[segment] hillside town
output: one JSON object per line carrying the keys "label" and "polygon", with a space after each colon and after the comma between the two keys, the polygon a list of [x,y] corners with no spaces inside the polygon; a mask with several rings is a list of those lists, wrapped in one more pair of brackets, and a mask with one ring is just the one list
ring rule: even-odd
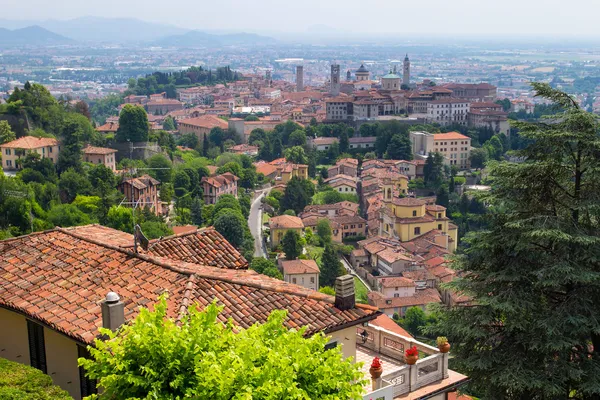
{"label": "hillside town", "polygon": [[[48,78],[0,31],[0,60],[29,60],[21,68],[0,64],[0,334],[0,397],[25,399],[218,398],[432,399],[436,400],[596,398],[600,393],[592,377],[600,366],[600,330],[594,305],[600,297],[597,256],[598,156],[598,82],[588,76],[567,78],[574,63],[554,62],[559,77],[539,58],[522,67],[469,63],[473,54],[453,63],[433,59],[417,46],[382,47],[376,57],[358,44],[344,57],[331,55],[331,49],[298,48],[314,57],[286,58],[272,50],[269,38],[247,34],[208,34],[192,31],[161,39],[149,54],[143,45],[135,64],[121,54],[119,74],[111,68],[109,55],[124,48],[96,50],[84,81],[78,68],[49,72],[69,79]],[[48,30],[47,45],[33,46],[31,51],[68,52],[60,61],[72,66],[79,47]],[[196,56],[184,45],[169,64],[162,59],[180,40],[192,42],[188,34],[203,44],[205,53]],[[249,41],[264,40],[266,45],[244,59]],[[22,383],[34,380],[45,397]],[[17,373],[30,378],[8,379],[3,375]]]}

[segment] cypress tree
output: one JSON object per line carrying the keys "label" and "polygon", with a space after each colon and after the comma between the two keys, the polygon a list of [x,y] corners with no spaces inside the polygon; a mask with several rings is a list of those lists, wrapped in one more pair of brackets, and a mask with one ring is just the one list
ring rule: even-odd
{"label": "cypress tree", "polygon": [[488,207],[488,229],[467,237],[466,253],[454,263],[462,277],[451,284],[453,289],[472,297],[472,305],[450,307],[437,328],[452,342],[456,369],[469,375],[479,397],[494,399],[599,399],[600,393],[600,321],[598,315],[600,300],[600,147],[597,117],[583,110],[571,97],[544,84],[533,83],[537,95],[552,101],[564,111],[544,123],[515,122],[521,136],[530,140],[529,145],[518,153],[527,160],[521,163],[491,162],[490,173],[493,178],[493,188],[483,200]]}

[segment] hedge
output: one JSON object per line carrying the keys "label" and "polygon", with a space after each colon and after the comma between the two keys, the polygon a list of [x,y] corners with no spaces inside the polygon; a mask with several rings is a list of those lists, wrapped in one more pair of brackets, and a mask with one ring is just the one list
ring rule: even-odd
{"label": "hedge", "polygon": [[73,400],[69,394],[58,386],[53,385],[51,377],[32,367],[0,358],[0,399],[5,400]]}

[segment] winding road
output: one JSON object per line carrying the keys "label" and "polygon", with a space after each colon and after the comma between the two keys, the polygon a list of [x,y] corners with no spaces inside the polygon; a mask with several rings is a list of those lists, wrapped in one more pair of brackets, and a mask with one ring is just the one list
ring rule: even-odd
{"label": "winding road", "polygon": [[254,238],[254,257],[263,257],[267,258],[267,254],[262,236],[262,220],[261,199],[270,192],[271,188],[270,187],[265,189],[259,190],[260,194],[252,202],[248,220],[249,228]]}

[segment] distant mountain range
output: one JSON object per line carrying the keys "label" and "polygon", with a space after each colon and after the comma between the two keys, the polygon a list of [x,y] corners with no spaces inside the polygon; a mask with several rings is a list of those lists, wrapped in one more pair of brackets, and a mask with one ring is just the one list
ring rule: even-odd
{"label": "distant mountain range", "polygon": [[273,38],[256,34],[248,33],[221,34],[219,35],[206,33],[199,31],[191,31],[183,34],[168,36],[153,42],[154,45],[164,47],[210,47],[217,46],[240,45],[254,45],[271,44],[275,42]]}
{"label": "distant mountain range", "polygon": [[246,45],[275,42],[274,38],[247,33],[213,34],[181,28],[175,26],[150,22],[128,18],[81,17],[65,21],[53,20],[40,21],[30,20],[16,20],[0,19],[0,45],[21,45],[68,44],[67,41],[76,42],[111,43],[129,44],[136,43],[159,46],[178,47],[207,47],[222,45]]}
{"label": "distant mountain range", "polygon": [[73,44],[73,40],[64,36],[55,33],[36,25],[26,27],[12,30],[0,28],[0,46],[12,47],[13,46],[37,46],[60,45]]}

